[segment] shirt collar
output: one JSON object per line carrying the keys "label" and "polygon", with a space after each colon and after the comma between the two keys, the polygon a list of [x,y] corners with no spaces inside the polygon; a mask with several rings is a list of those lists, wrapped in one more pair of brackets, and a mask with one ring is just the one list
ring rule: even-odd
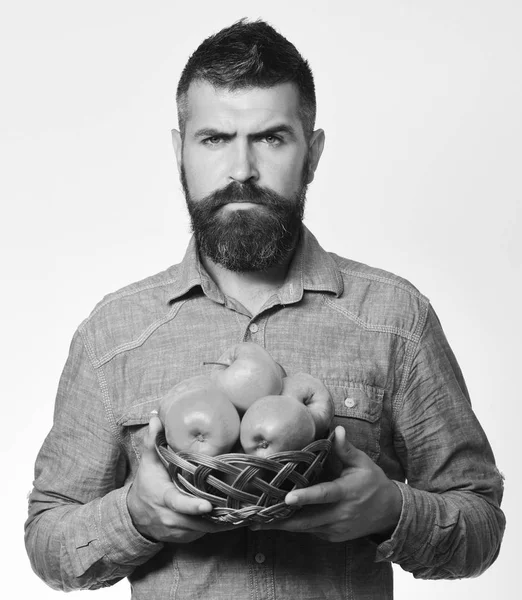
{"label": "shirt collar", "polygon": [[342,276],[332,256],[322,248],[315,237],[307,227],[303,225],[298,246],[289,268],[286,280],[278,294],[282,304],[288,304],[300,301],[303,295],[304,291],[327,292],[333,293],[337,297],[341,295],[344,288]]}
{"label": "shirt collar", "polygon": [[[323,249],[308,228],[303,225],[297,249],[291,262],[285,282],[279,291],[278,295],[282,305],[297,302],[302,298],[304,291],[329,292],[334,294],[338,297],[343,293],[343,281],[338,268],[332,256]],[[169,286],[168,297],[170,301],[175,300],[189,292],[193,288],[199,286],[208,297],[217,302],[224,304],[226,298],[211,278],[200,261],[194,235],[190,240],[182,262],[171,270],[177,268],[177,276],[172,278]]]}
{"label": "shirt collar", "polygon": [[167,294],[167,298],[169,302],[175,301],[189,292],[194,288],[200,287],[205,294],[210,298],[220,303],[224,303],[225,299],[223,294],[215,283],[211,278],[200,261],[196,243],[194,235],[192,236],[187,247],[184,257],[180,263],[174,266],[169,269],[170,275]]}

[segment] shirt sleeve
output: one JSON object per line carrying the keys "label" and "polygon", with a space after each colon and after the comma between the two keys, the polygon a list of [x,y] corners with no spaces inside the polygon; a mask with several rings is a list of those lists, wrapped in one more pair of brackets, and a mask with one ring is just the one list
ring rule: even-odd
{"label": "shirt sleeve", "polygon": [[29,512],[25,527],[25,543],[33,570],[51,587],[66,591],[104,587],[117,582],[156,554],[164,545],[146,540],[134,527],[127,508],[126,497],[130,484],[125,484],[127,461],[107,415],[100,383],[90,361],[78,330],[72,341],[68,358],[59,383],[52,428],[45,440],[36,460],[34,486],[29,498]]}
{"label": "shirt sleeve", "polygon": [[430,306],[423,331],[409,356],[410,365],[407,371],[402,398],[396,407],[394,445],[406,472],[407,483],[395,482],[401,491],[403,503],[399,522],[392,536],[377,547],[376,560],[393,561],[419,579],[452,579],[478,576],[492,564],[498,555],[505,526],[505,517],[500,508],[503,492],[503,478],[496,466],[492,450],[485,434],[472,409],[464,379],[434,311]]}

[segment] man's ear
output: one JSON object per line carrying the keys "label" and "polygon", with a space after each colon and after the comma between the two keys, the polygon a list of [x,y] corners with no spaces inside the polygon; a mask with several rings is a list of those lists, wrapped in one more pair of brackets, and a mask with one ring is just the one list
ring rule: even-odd
{"label": "man's ear", "polygon": [[178,168],[178,171],[181,171],[182,159],[182,140],[181,133],[175,129],[171,129],[172,141]]}
{"label": "man's ear", "polygon": [[324,148],[325,140],[325,135],[324,130],[320,129],[314,131],[309,142],[309,159],[307,183],[308,184],[312,182]]}

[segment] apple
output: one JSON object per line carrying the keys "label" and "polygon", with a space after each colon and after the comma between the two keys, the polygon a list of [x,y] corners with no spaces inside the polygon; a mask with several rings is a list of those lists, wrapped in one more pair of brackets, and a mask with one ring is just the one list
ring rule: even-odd
{"label": "apple", "polygon": [[245,453],[262,457],[266,457],[277,452],[293,450],[301,450],[315,439],[315,424],[311,413],[305,405],[294,397],[287,395],[268,395],[257,400],[245,411],[240,426],[240,441]]}
{"label": "apple", "polygon": [[194,376],[184,379],[179,382],[173,387],[171,389],[166,397],[176,398],[179,394],[189,389],[202,388],[206,388],[211,387],[214,385],[212,381],[209,376],[204,374]]}
{"label": "apple", "polygon": [[293,396],[307,407],[311,413],[315,423],[317,439],[323,437],[330,428],[334,415],[334,404],[329,392],[322,381],[307,373],[298,373],[283,378],[283,385],[282,394]]}
{"label": "apple", "polygon": [[162,415],[164,415],[172,402],[176,401],[180,394],[190,389],[202,388],[202,389],[216,386],[208,376],[209,375],[195,375],[197,376],[190,377],[180,381],[169,390],[168,394],[161,399],[159,410],[159,416],[162,421]]}
{"label": "apple", "polygon": [[265,396],[280,394],[285,371],[262,346],[252,342],[242,342],[229,348],[214,362],[204,362],[205,365],[215,365],[210,375],[213,381],[228,395],[241,416],[255,400]]}
{"label": "apple", "polygon": [[202,453],[211,456],[215,456],[229,452],[239,438],[240,419],[237,411],[228,396],[207,377],[198,376],[182,382],[173,388],[169,394],[162,399],[159,408],[159,417],[164,426],[167,443],[176,452],[182,451]]}

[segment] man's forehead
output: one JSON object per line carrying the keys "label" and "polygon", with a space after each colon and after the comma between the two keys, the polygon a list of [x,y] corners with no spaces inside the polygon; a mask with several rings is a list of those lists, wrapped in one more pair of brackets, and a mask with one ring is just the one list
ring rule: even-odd
{"label": "man's forehead", "polygon": [[236,89],[217,87],[206,81],[199,80],[192,83],[188,90],[186,101],[186,125],[189,129],[217,125],[221,122],[236,122],[236,124],[246,123],[262,125],[267,123],[273,119],[294,124],[299,121],[299,94],[296,86],[291,83],[284,83],[269,87],[247,87]]}

